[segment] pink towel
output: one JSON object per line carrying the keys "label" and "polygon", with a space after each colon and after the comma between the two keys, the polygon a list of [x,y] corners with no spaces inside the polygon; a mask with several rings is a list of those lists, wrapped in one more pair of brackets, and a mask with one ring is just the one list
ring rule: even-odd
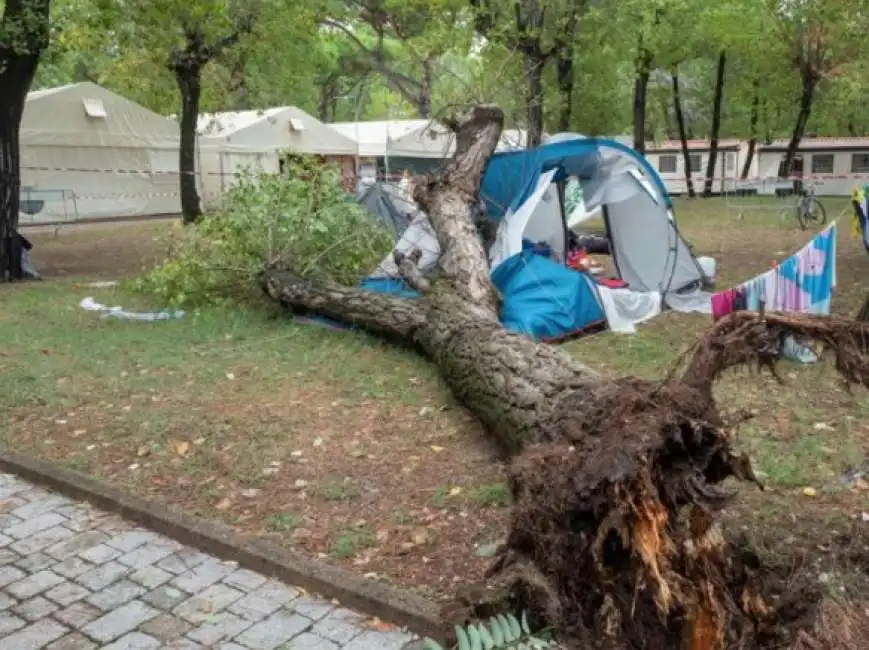
{"label": "pink towel", "polygon": [[716,321],[725,316],[733,311],[733,306],[735,297],[735,293],[733,289],[729,289],[727,290],[713,294],[711,299],[713,320]]}

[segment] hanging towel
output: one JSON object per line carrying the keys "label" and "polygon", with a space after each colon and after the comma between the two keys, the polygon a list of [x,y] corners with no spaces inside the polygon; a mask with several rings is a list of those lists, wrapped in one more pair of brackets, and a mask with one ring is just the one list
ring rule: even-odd
{"label": "hanging towel", "polygon": [[831,302],[836,283],[836,246],[837,232],[835,223],[819,234],[800,251],[780,265],[777,271],[777,280],[783,291],[787,305],[786,311],[823,315],[829,315],[831,311]]}
{"label": "hanging towel", "polygon": [[711,298],[713,320],[717,321],[732,312],[734,302],[735,292],[732,288],[724,291],[713,294]]}
{"label": "hanging towel", "polygon": [[765,288],[766,276],[770,274],[764,274],[745,283],[742,287],[745,292],[746,309],[750,311],[760,312],[761,304],[766,302],[766,293]]}
{"label": "hanging towel", "polygon": [[744,287],[739,287],[733,290],[733,311],[744,311],[746,308],[746,292]]}
{"label": "hanging towel", "polygon": [[776,266],[774,270],[763,276],[763,282],[767,308],[772,311],[829,315],[831,311],[831,300],[836,284],[836,242],[837,232],[835,222],[815,237],[801,250]]}

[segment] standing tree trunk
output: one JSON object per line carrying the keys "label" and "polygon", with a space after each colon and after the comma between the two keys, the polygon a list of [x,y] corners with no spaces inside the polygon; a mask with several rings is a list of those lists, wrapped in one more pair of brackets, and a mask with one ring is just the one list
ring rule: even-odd
{"label": "standing tree trunk", "polygon": [[646,109],[648,86],[653,58],[651,53],[640,43],[640,50],[637,61],[633,105],[633,129],[634,149],[641,153],[645,153],[646,131]]}
{"label": "standing tree trunk", "polygon": [[182,218],[185,224],[195,223],[202,215],[199,193],[196,184],[196,151],[197,125],[201,92],[201,67],[195,60],[179,61],[174,68],[175,77],[181,96],[180,144],[179,158],[180,187]]}
{"label": "standing tree trunk", "polygon": [[180,144],[179,159],[180,191],[182,218],[185,224],[195,223],[202,215],[199,193],[196,186],[196,149],[197,127],[201,94],[201,76],[203,67],[237,43],[243,34],[248,34],[252,31],[255,17],[254,13],[243,13],[238,19],[233,31],[222,38],[209,43],[200,25],[184,23],[185,47],[174,48],[170,54],[167,66],[174,74],[181,96]]}
{"label": "standing tree trunk", "polygon": [[560,98],[560,104],[558,122],[558,129],[562,132],[567,132],[571,130],[571,126],[573,106],[574,76],[574,57],[571,45],[570,49],[566,51],[560,48],[556,63],[557,82]]}
{"label": "standing tree trunk", "polygon": [[713,111],[710,138],[710,150],[705,177],[703,196],[707,198],[712,196],[715,171],[717,160],[722,107],[726,65],[726,52],[721,50],[718,61],[713,104]]}
{"label": "standing tree trunk", "polygon": [[421,63],[422,70],[420,80],[417,105],[419,117],[423,119],[430,119],[432,115],[432,91],[434,72],[434,61],[430,58],[426,58]]}
{"label": "standing tree trunk", "polygon": [[528,51],[523,54],[523,61],[526,91],[527,118],[528,122],[527,147],[531,148],[539,146],[542,141],[543,129],[543,82],[542,78],[545,61],[536,51]]}
{"label": "standing tree trunk", "polygon": [[690,165],[690,152],[688,144],[688,137],[685,124],[684,114],[682,109],[679,76],[677,71],[674,71],[672,78],[674,111],[676,118],[678,131],[681,147],[686,185],[686,191],[689,198],[696,198],[696,193],[694,187]]}
{"label": "standing tree trunk", "polygon": [[2,93],[0,104],[0,282],[22,278],[20,262],[14,252],[13,237],[19,221],[21,177],[20,171],[20,128],[27,96],[39,63],[40,56],[48,44],[50,20],[50,0],[7,0],[0,23],[0,86]]}
{"label": "standing tree trunk", "polygon": [[758,136],[759,107],[760,99],[760,86],[759,79],[755,79],[753,83],[753,94],[750,112],[749,133],[749,137],[745,159],[740,177],[743,180],[748,179],[755,154]]}
{"label": "standing tree trunk", "polygon": [[804,136],[813,105],[815,91],[821,78],[811,70],[806,69],[801,76],[802,88],[797,119],[785,155],[783,166],[785,176],[789,177],[792,171],[793,161],[797,154],[801,141]]}
{"label": "standing tree trunk", "polygon": [[[814,644],[831,626],[812,627],[821,617],[819,596],[794,613],[780,589],[763,583],[763,563],[724,541],[716,516],[728,499],[718,485],[729,476],[753,479],[750,462],[731,450],[730,425],[718,414],[712,394],[713,379],[731,365],[750,362],[772,363],[777,340],[791,332],[826,343],[838,354],[837,367],[849,379],[869,385],[864,346],[869,326],[845,321],[736,313],[722,320],[697,344],[682,373],[659,382],[627,378],[612,380],[598,376],[562,349],[504,330],[499,321],[500,296],[491,282],[485,253],[468,214],[478,198],[481,178],[501,132],[503,113],[494,107],[475,107],[454,124],[457,153],[444,172],[416,184],[415,199],[429,216],[442,250],[435,279],[423,278],[416,267],[418,252],[394,255],[403,278],[423,296],[412,300],[304,279],[288,269],[270,269],[263,282],[268,295],[294,312],[322,314],[409,345],[431,358],[458,399],[473,411],[513,461],[508,475],[514,503],[510,533],[491,568],[487,588],[465,613],[477,615],[493,607],[528,612],[535,621],[552,625],[577,647],[617,649],[680,648],[691,650],[722,648],[841,648],[845,632],[834,629],[832,643]],[[869,618],[861,606],[852,608],[855,624]]]}

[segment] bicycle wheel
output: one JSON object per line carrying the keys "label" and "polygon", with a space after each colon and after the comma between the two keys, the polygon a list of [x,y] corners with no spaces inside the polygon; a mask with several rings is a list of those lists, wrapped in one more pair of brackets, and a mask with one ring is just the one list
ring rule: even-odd
{"label": "bicycle wheel", "polygon": [[807,212],[807,200],[801,200],[796,207],[796,219],[802,230],[807,230],[809,223],[809,216]]}
{"label": "bicycle wheel", "polygon": [[819,225],[823,225],[826,223],[827,215],[824,207],[818,199],[812,197],[805,202],[804,207],[804,213],[807,219],[808,220]]}

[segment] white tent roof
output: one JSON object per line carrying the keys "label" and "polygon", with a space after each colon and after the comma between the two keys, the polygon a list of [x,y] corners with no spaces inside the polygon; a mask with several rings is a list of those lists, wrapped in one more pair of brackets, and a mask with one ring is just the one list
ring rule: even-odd
{"label": "white tent roof", "polygon": [[[395,156],[446,158],[452,155],[454,151],[454,134],[444,126],[435,122],[427,122],[423,128],[415,130],[393,141],[389,153]],[[506,151],[525,148],[527,143],[527,131],[518,129],[504,129],[501,134],[496,151]]]}
{"label": "white tent roof", "polygon": [[264,150],[290,150],[298,153],[349,156],[356,155],[357,145],[353,139],[345,137],[302,110],[291,105],[260,110],[200,114],[197,129],[205,144],[218,142]]}
{"label": "white tent roof", "polygon": [[[328,124],[334,129],[345,136],[359,142],[359,155],[365,157],[397,156],[423,158],[446,158],[452,155],[454,150],[454,142],[453,133],[443,125],[433,120],[419,119],[413,120],[346,122]],[[527,132],[523,130],[507,129],[502,132],[498,147],[499,151],[524,147],[527,140]]]}
{"label": "white tent roof", "polygon": [[22,146],[157,148],[177,148],[179,140],[178,123],[89,81],[52,88],[32,91],[27,96],[20,134]]}
{"label": "white tent roof", "polygon": [[374,157],[388,155],[398,155],[392,153],[392,143],[410,133],[422,130],[430,124],[430,120],[419,119],[415,120],[397,120],[350,122],[339,122],[328,124],[332,129],[358,143],[358,155],[364,157]]}

